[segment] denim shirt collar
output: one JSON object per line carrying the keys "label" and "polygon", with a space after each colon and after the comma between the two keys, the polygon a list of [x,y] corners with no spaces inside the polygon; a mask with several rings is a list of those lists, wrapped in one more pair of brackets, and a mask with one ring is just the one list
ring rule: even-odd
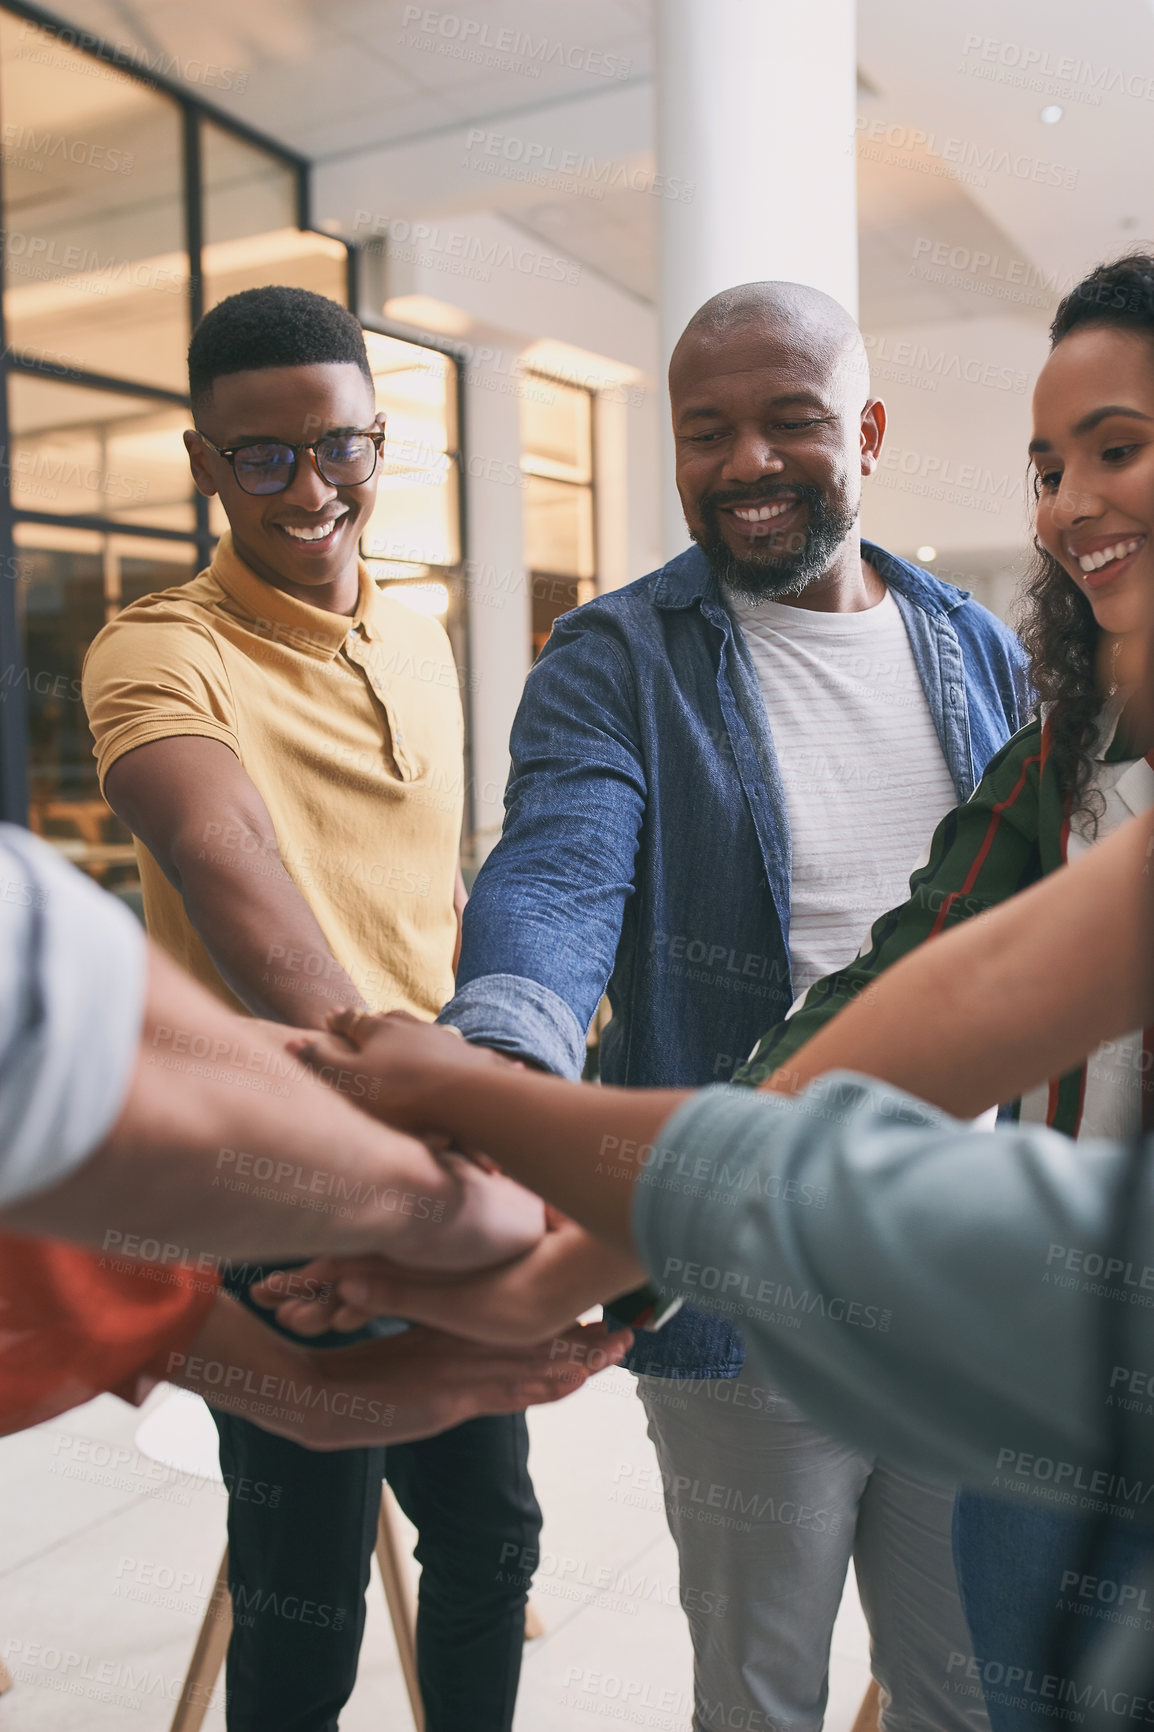
{"label": "denim shirt collar", "polygon": [[[860,543],[862,555],[878,572],[888,587],[926,612],[940,616],[950,614],[971,598],[970,593],[940,580],[864,538]],[[720,591],[707,558],[698,547],[692,546],[664,564],[658,574],[651,593],[653,605],[662,610],[676,610],[715,601],[723,606]]]}

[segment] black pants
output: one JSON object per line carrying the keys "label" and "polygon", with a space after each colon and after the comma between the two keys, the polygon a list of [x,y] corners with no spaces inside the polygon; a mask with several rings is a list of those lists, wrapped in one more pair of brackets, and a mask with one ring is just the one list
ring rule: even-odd
{"label": "black pants", "polygon": [[421,1568],[417,1623],[418,1673],[429,1732],[510,1732],[520,1671],[528,1581],[536,1567],[541,1517],[527,1469],[528,1437],[524,1414],[478,1418],[429,1439],[377,1449],[315,1453],[234,1417],[214,1412],[228,1496],[229,1585],[235,1619],[226,1668],[228,1732],[333,1732],[355,1681],[383,1477],[419,1533],[416,1556]]}

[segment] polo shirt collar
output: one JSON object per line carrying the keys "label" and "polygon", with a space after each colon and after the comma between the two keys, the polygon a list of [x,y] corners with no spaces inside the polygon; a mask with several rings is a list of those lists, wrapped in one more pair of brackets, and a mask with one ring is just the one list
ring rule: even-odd
{"label": "polo shirt collar", "polygon": [[373,641],[380,631],[373,615],[379,591],[363,562],[358,561],[359,590],[357,608],[351,617],[313,606],[281,591],[257,576],[236,553],[230,532],[224,532],[218,544],[208,573],[250,619],[260,627],[276,627],[278,638],[319,659],[331,659],[341,651],[351,631],[357,629],[366,640]]}

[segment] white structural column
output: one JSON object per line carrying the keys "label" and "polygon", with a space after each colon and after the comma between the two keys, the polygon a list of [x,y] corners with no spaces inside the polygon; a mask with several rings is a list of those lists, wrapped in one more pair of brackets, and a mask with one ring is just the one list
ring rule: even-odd
{"label": "white structural column", "polygon": [[[779,279],[809,282],[834,296],[857,317],[857,285],[855,0],[659,0],[654,9],[657,35],[657,154],[660,250],[660,328],[662,367],[691,314],[709,297],[727,287],[750,280]],[[686,546],[686,530],[675,492],[667,433],[663,458],[663,529],[667,556]]]}
{"label": "white structural column", "polygon": [[474,836],[478,863],[499,839],[509,761],[509,733],[531,660],[531,600],[524,555],[520,412],[516,350],[486,345],[475,350],[465,372],[466,527],[467,555],[465,569],[472,685],[466,696],[471,724]]}

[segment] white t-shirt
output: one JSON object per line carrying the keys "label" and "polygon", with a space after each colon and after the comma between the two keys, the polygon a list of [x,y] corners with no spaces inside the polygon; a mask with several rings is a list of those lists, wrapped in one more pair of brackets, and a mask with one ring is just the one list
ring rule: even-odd
{"label": "white t-shirt", "polygon": [[879,605],[854,613],[819,612],[774,601],[752,604],[730,596],[727,602],[749,648],[765,703],[787,803],[792,842],[790,953],[794,995],[856,957],[876,917],[907,898],[909,876],[924,856],[936,825],[958,800],[928,706],[899,609],[888,590]]}
{"label": "white t-shirt", "polygon": [[[1087,1059],[1078,1137],[1127,1138],[1140,1126],[1142,1101],[1141,1085],[1146,1076],[1143,1030],[1135,1030],[1101,1046]],[[1105,762],[1104,754],[1113,737],[1123,705],[1122,695],[1106,704],[1099,721],[1099,740],[1094,750],[1097,760],[1090,785],[1102,798],[1097,827],[1081,809],[1071,823],[1065,857],[1072,864],[1091,847],[1106,840],[1126,822],[1154,806],[1154,771],[1144,758]],[[1020,1117],[1023,1122],[1046,1123],[1049,1105],[1049,1087],[1045,1084],[1021,1097]]]}

